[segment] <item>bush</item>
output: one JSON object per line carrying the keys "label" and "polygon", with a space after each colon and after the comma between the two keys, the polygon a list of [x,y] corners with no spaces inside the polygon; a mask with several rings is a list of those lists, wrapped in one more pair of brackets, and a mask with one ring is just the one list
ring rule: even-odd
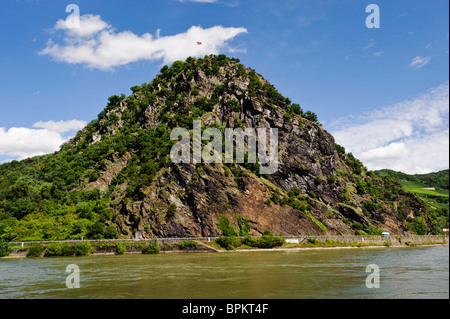
{"label": "bush", "polygon": [[77,243],[73,244],[73,246],[74,252],[76,256],[86,256],[92,253],[92,247],[90,243],[88,242],[79,242],[81,243]]}
{"label": "bush", "polygon": [[60,243],[52,243],[48,245],[47,245],[45,249],[45,253],[44,256],[47,257],[51,257],[62,256],[62,244]]}
{"label": "bush", "polygon": [[9,256],[12,250],[8,242],[3,239],[1,239],[0,242],[0,257],[4,257]]}
{"label": "bush", "polygon": [[249,236],[245,236],[245,238],[243,240],[243,244],[244,244],[250,247],[258,247],[258,244],[257,239],[252,237],[248,235]]}
{"label": "bush", "polygon": [[271,201],[276,204],[279,204],[281,200],[278,194],[276,193],[272,193],[271,197],[270,198]]}
{"label": "bush", "polygon": [[166,217],[169,218],[175,215],[176,211],[177,211],[177,207],[176,204],[172,203],[168,208],[167,212],[166,213]]}
{"label": "bush", "polygon": [[364,206],[367,210],[368,211],[372,213],[373,212],[378,208],[378,205],[374,202],[370,200],[368,201],[364,204]]}
{"label": "bush", "polygon": [[292,117],[290,113],[286,113],[283,115],[284,121],[289,122],[291,121]]}
{"label": "bush", "polygon": [[198,243],[194,241],[190,241],[190,240],[188,241],[184,241],[179,244],[180,249],[185,250],[183,249],[190,248],[195,248],[193,249],[197,248]]}
{"label": "bush", "polygon": [[250,232],[252,225],[252,223],[247,219],[240,214],[238,213],[237,212],[236,216],[240,230],[239,235],[242,236],[246,236]]}
{"label": "bush", "polygon": [[61,248],[61,256],[73,256],[75,254],[74,245],[70,243],[64,242],[66,243],[62,243]]}
{"label": "bush", "polygon": [[289,107],[291,107],[291,111],[295,114],[300,115],[304,112],[303,111],[300,105],[295,103],[294,103]]}
{"label": "bush", "polygon": [[104,239],[104,224],[100,222],[98,222],[91,224],[89,227],[89,231],[87,235],[87,238],[92,239]]}
{"label": "bush", "polygon": [[338,153],[345,154],[346,154],[346,151],[344,147],[338,144],[335,144],[336,149]]}
{"label": "bush", "polygon": [[120,243],[122,242],[118,243],[117,244],[116,249],[116,253],[117,255],[121,255],[125,253],[127,250],[127,244],[125,243]]}
{"label": "bush", "polygon": [[223,236],[230,237],[234,237],[239,235],[239,232],[235,226],[231,224],[229,220],[226,216],[222,215],[218,216],[219,222],[217,225],[217,226],[222,232]]}
{"label": "bush", "polygon": [[315,123],[318,123],[318,117],[315,113],[311,111],[307,111],[305,115],[306,119],[307,119]]}
{"label": "bush", "polygon": [[205,97],[203,97],[196,99],[196,101],[194,102],[194,106],[206,112],[210,112],[213,111],[214,106],[216,103],[217,102],[213,99],[209,99]]}
{"label": "bush", "polygon": [[337,179],[335,175],[333,174],[331,175],[327,178],[328,183],[333,184],[337,181]]}
{"label": "bush", "polygon": [[315,184],[318,185],[322,184],[323,182],[323,177],[321,176],[317,176],[314,181]]}
{"label": "bush", "polygon": [[416,232],[417,235],[426,235],[427,233],[427,225],[425,219],[422,217],[417,217],[412,220],[411,225],[412,229]]}
{"label": "bush", "polygon": [[269,232],[266,232],[262,237],[256,238],[248,236],[244,237],[243,244],[244,244],[250,247],[257,248],[271,249],[272,248],[281,246],[285,243],[285,239],[279,237],[275,237],[274,235]]}
{"label": "bush", "polygon": [[238,247],[238,242],[236,237],[225,237],[223,236],[218,239],[216,239],[216,243],[221,247],[228,250],[233,250],[233,249]]}
{"label": "bush", "polygon": [[309,191],[308,194],[312,199],[317,199],[317,196],[314,191]]}
{"label": "bush", "polygon": [[83,219],[87,219],[91,220],[94,218],[94,214],[93,211],[88,202],[79,202],[76,206],[76,213],[79,217]]}
{"label": "bush", "polygon": [[119,233],[116,227],[114,226],[111,226],[107,227],[104,233],[104,238],[107,239],[117,239],[119,237]]}
{"label": "bush", "polygon": [[158,254],[160,250],[159,246],[156,240],[155,239],[148,243],[146,243],[142,246],[141,250],[143,254]]}
{"label": "bush", "polygon": [[240,102],[236,99],[231,99],[233,100],[228,101],[228,105],[229,105],[231,111],[236,112],[240,112],[241,110],[241,106]]}
{"label": "bush", "polygon": [[34,244],[29,248],[26,256],[29,257],[41,257],[45,249],[45,246],[42,244]]}
{"label": "bush", "polygon": [[12,200],[16,199],[23,198],[30,196],[31,192],[29,184],[25,183],[18,183],[18,184],[11,186],[7,194],[6,198]]}
{"label": "bush", "polygon": [[298,196],[301,195],[301,191],[298,187],[294,187],[292,190],[292,191],[294,195],[294,196]]}

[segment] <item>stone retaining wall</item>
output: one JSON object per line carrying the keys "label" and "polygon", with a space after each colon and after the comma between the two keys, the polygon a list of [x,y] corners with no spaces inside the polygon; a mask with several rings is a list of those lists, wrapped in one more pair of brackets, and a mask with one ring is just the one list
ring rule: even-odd
{"label": "stone retaining wall", "polygon": [[[442,235],[427,235],[423,236],[413,235],[408,235],[402,236],[394,235],[388,238],[380,236],[289,236],[284,238],[290,242],[294,242],[300,244],[307,243],[309,239],[313,238],[317,242],[325,242],[329,239],[335,243],[341,243],[345,246],[351,243],[360,243],[365,245],[401,247],[424,245],[449,245],[449,237]],[[205,243],[214,241],[218,237],[207,237],[205,238],[157,238],[158,244],[161,252],[212,252],[217,251],[209,246]],[[93,248],[93,255],[111,255],[117,252],[116,244],[121,242],[128,243],[125,254],[142,253],[140,249],[131,244],[136,244],[153,241],[149,240],[89,240]],[[13,242],[9,245],[16,246],[24,246],[24,248],[16,248],[11,252],[10,257],[17,258],[22,258],[26,257],[28,249],[26,249],[26,245],[41,244],[46,245],[57,242],[80,243],[80,239],[70,241],[52,241],[30,242]],[[197,247],[190,247],[180,248],[180,242],[188,241],[197,241]]]}

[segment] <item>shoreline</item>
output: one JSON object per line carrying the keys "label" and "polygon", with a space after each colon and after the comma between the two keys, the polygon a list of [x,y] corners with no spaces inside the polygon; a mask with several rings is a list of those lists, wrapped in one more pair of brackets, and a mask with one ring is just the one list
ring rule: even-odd
{"label": "shoreline", "polygon": [[339,246],[325,247],[327,246],[321,247],[300,247],[284,248],[262,249],[258,248],[250,249],[242,248],[244,249],[226,250],[221,250],[217,252],[240,252],[263,251],[294,251],[317,250],[341,249],[382,249],[405,248],[409,248],[414,249],[412,248],[433,247],[439,247],[450,246],[447,244],[425,244],[427,245],[406,246],[408,245],[397,246],[393,246],[389,247],[377,245],[365,246]]}
{"label": "shoreline", "polygon": [[[416,248],[439,247],[449,247],[449,243],[435,243],[433,244],[425,244],[407,245],[405,244],[389,246],[381,245],[373,245],[363,246],[353,245],[305,247],[281,247],[268,249],[260,248],[238,248],[233,250],[219,249],[203,244],[201,249],[171,250],[161,250],[158,254],[180,254],[203,253],[217,253],[262,252],[296,252],[316,250],[327,250],[350,249],[379,249],[402,248],[409,248],[413,249]],[[41,258],[50,258],[73,257],[77,257],[75,256],[35,257],[27,257],[27,251],[21,251],[11,252],[10,256],[0,257],[0,260],[5,259]],[[117,252],[107,251],[98,251],[82,257],[105,256],[118,256]],[[141,251],[127,251],[121,255],[132,255],[143,254]]]}

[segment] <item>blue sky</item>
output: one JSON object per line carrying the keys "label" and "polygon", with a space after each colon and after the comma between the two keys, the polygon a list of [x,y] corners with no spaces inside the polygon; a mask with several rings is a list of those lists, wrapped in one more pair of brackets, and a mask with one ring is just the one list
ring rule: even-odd
{"label": "blue sky", "polygon": [[[251,67],[270,81],[283,95],[317,113],[325,128],[335,135],[337,142],[363,160],[369,169],[390,168],[411,173],[421,173],[448,168],[449,151],[448,106],[449,67],[448,0],[400,0],[396,1],[326,0],[311,1],[283,0],[137,0],[131,1],[107,0],[2,0],[0,4],[0,97],[0,162],[51,152],[86,123],[94,119],[106,105],[108,97],[114,94],[131,94],[129,87],[151,81],[163,65],[177,59],[185,59],[188,55],[223,54],[239,58],[244,65]],[[81,17],[80,29],[67,29],[65,8],[70,4],[78,5]],[[380,28],[366,28],[366,6],[373,3],[380,7]],[[202,46],[196,47],[195,41],[203,42]]]}

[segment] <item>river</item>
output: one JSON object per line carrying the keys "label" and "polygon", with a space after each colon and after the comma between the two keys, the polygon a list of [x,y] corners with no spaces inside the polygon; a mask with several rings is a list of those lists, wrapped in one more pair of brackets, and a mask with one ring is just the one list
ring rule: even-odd
{"label": "river", "polygon": [[[0,259],[0,298],[12,298],[127,299],[305,299],[313,298],[332,299],[439,298],[449,298],[449,246],[415,248],[333,249],[290,251],[266,251],[211,253],[188,253],[180,254],[91,256],[87,257]],[[367,265],[376,265],[379,270],[379,288],[369,289],[366,284],[367,277],[377,273],[366,272]],[[66,270],[67,265],[75,265],[79,270],[79,288],[67,289],[66,278],[77,274]],[[70,278],[69,286],[77,280]]]}

